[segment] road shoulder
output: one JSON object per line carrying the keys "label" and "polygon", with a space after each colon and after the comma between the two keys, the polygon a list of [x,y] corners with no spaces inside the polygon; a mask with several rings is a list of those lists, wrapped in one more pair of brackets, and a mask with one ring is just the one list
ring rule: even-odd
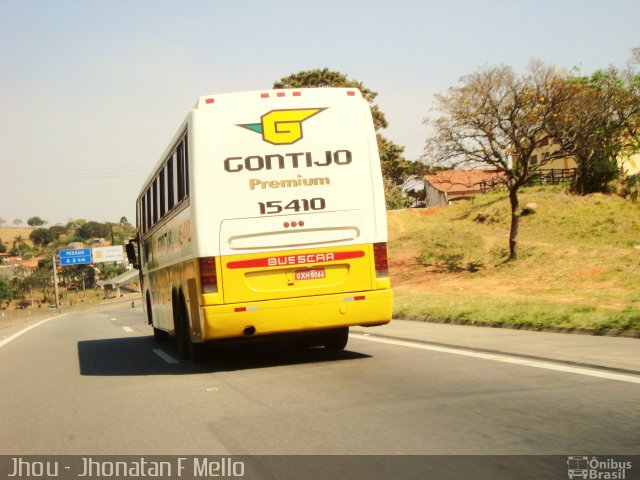
{"label": "road shoulder", "polygon": [[393,319],[389,324],[377,327],[353,327],[352,332],[425,343],[432,345],[461,348],[482,352],[519,356],[525,358],[557,362],[586,367],[600,368],[627,373],[640,374],[640,341],[634,338],[601,336],[577,335],[570,334],[472,326],[456,325]]}

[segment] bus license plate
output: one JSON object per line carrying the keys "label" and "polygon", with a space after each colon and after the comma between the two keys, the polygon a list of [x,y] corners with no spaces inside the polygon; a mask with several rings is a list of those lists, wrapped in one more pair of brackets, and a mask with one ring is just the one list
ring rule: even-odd
{"label": "bus license plate", "polygon": [[313,269],[295,270],[295,279],[298,280],[322,279],[326,277],[325,268],[317,268]]}

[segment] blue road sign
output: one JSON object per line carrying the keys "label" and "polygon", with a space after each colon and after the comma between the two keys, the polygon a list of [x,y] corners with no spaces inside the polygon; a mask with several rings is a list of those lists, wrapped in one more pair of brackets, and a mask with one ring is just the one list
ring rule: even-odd
{"label": "blue road sign", "polygon": [[87,264],[91,263],[91,248],[84,248],[82,249],[73,249],[63,250],[59,251],[60,263],[61,266],[76,265],[80,265]]}

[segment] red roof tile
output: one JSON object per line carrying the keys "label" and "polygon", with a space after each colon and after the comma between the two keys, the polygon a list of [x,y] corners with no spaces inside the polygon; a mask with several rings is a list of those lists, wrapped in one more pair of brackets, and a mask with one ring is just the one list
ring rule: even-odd
{"label": "red roof tile", "polygon": [[474,170],[449,170],[439,171],[432,175],[426,175],[425,180],[434,188],[442,192],[450,194],[464,194],[477,193],[481,192],[481,182],[494,180],[505,176],[504,172],[493,169],[476,169]]}
{"label": "red roof tile", "polygon": [[44,257],[39,257],[35,258],[34,256],[34,258],[27,260],[23,260],[21,264],[21,266],[25,267],[26,268],[30,268],[34,269],[38,268],[38,262]]}

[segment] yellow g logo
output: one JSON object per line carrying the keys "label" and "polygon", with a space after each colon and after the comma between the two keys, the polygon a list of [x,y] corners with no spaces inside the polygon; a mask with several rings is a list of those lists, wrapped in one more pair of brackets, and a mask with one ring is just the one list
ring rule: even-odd
{"label": "yellow g logo", "polygon": [[239,126],[261,134],[264,141],[276,145],[288,145],[296,142],[303,138],[302,122],[326,109],[327,108],[309,108],[305,109],[279,110],[273,110],[265,114],[261,118],[261,123],[253,124],[240,124]]}

